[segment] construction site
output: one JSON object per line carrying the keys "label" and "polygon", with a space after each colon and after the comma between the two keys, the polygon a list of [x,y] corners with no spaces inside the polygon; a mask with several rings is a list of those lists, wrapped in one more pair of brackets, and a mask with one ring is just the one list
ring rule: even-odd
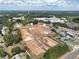
{"label": "construction site", "polygon": [[25,44],[26,50],[32,59],[36,59],[42,57],[47,50],[51,48],[56,46],[58,43],[54,40],[49,37],[49,35],[55,35],[56,33],[51,31],[49,26],[45,24],[41,23],[42,24],[38,24],[29,26],[24,26],[20,28],[22,39],[22,40]]}

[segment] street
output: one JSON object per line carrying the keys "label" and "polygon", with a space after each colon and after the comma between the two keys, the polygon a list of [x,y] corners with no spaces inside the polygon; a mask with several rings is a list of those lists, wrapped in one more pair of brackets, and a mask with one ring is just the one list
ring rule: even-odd
{"label": "street", "polygon": [[79,54],[79,47],[78,49],[72,52],[67,56],[66,55],[65,59],[75,59]]}

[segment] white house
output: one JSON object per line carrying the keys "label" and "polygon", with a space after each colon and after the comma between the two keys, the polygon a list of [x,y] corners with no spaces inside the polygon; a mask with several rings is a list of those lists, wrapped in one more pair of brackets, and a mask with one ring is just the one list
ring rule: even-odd
{"label": "white house", "polygon": [[5,26],[3,26],[2,30],[1,30],[3,35],[7,34],[9,31],[9,29]]}
{"label": "white house", "polygon": [[18,23],[15,23],[14,26],[14,28],[21,28],[22,24]]}
{"label": "white house", "polygon": [[21,19],[23,18],[19,17],[13,17],[12,19],[16,20]]}
{"label": "white house", "polygon": [[25,17],[23,16],[20,18],[23,20],[25,20]]}
{"label": "white house", "polygon": [[20,16],[18,17],[14,17],[11,19],[16,20],[25,20],[24,16]]}
{"label": "white house", "polygon": [[18,54],[17,54],[13,57],[16,59],[22,59],[20,55]]}

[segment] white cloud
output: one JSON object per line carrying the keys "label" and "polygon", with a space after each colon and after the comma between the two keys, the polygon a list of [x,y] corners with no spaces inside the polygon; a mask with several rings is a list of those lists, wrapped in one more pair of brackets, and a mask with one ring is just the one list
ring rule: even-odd
{"label": "white cloud", "polygon": [[61,7],[65,9],[71,9],[75,7],[75,6],[79,7],[79,4],[77,4],[73,5],[72,2],[65,0],[0,0],[0,6],[3,5],[8,5],[21,6],[21,7],[24,6],[28,7],[29,6],[50,6],[48,7],[53,6],[54,6],[54,5],[58,7]]}
{"label": "white cloud", "polygon": [[6,4],[11,5],[16,5],[21,6],[25,5],[34,6],[39,6],[52,5],[59,5],[63,3],[64,2],[66,1],[62,0],[0,0],[0,5],[8,5]]}

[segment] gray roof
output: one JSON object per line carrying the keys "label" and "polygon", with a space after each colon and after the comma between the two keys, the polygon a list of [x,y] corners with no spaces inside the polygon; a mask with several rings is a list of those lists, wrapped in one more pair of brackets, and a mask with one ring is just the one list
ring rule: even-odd
{"label": "gray roof", "polygon": [[16,54],[15,57],[15,59],[22,59],[19,54]]}

